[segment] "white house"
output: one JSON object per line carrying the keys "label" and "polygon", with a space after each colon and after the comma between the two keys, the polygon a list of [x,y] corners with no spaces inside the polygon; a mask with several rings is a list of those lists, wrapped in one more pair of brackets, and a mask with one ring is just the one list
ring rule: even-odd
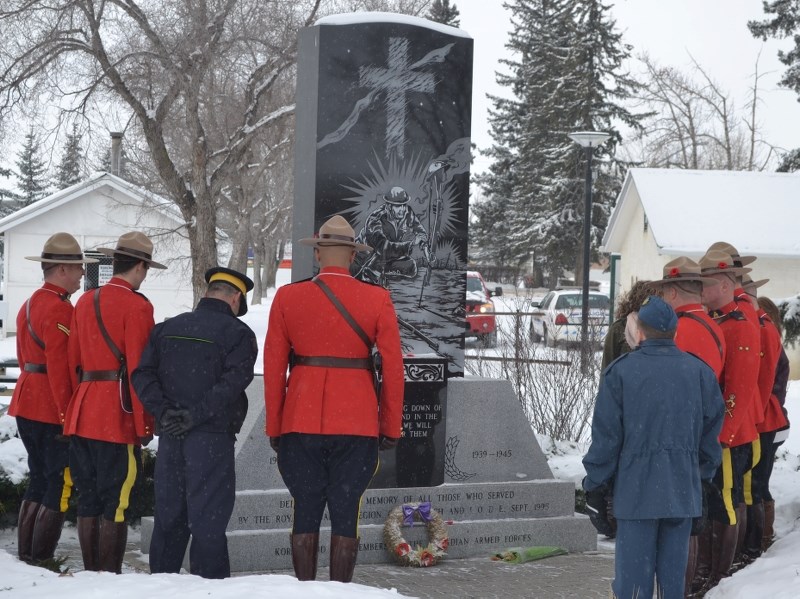
{"label": "white house", "polygon": [[[3,315],[3,333],[10,333],[16,330],[15,318],[21,305],[43,281],[40,263],[26,260],[25,256],[39,256],[46,239],[56,232],[63,231],[72,234],[90,255],[99,247],[115,247],[120,234],[134,230],[142,231],[154,241],[154,260],[168,266],[166,270],[150,269],[140,290],[153,303],[156,322],[193,308],[190,266],[190,251],[183,218],[170,203],[110,173],[96,173],[86,180],[42,199],[0,220],[0,231],[4,244],[2,279],[3,303],[8,309],[8,315]],[[110,261],[105,259],[106,265],[87,265],[87,275],[82,289],[73,296],[73,304],[93,279],[103,284],[110,276]]]}
{"label": "white house", "polygon": [[624,292],[635,280],[661,278],[663,264],[683,254],[698,260],[713,242],[726,241],[735,246],[741,255],[754,255],[758,258],[750,275],[754,280],[769,278],[769,282],[758,292],[777,300],[797,296],[800,291],[800,174],[759,172],[632,168],[628,172],[603,239],[602,251],[620,255],[616,279]]}
{"label": "white house", "polygon": [[[771,279],[758,292],[777,301],[800,295],[800,174],[789,173],[633,168],[628,171],[604,236],[601,250],[620,257],[616,262],[616,294],[627,291],[637,279],[661,279],[664,264],[682,254],[698,260],[711,244],[718,241],[730,242],[743,255],[756,255],[750,275],[754,280]],[[800,364],[800,352],[792,351],[792,376],[797,376]]]}

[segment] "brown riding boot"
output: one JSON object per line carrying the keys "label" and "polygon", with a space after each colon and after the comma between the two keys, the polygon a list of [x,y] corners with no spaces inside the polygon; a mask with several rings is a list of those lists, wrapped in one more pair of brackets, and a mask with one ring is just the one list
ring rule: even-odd
{"label": "brown riding boot", "polygon": [[762,547],[762,551],[766,551],[774,542],[774,531],[775,509],[775,502],[773,500],[763,502],[764,510],[764,524],[761,547]]}
{"label": "brown riding boot", "polygon": [[299,581],[304,581],[315,580],[317,571],[319,539],[319,533],[303,533],[301,534],[291,534],[292,558],[293,567],[296,577]]}
{"label": "brown riding boot", "polygon": [[23,500],[20,505],[18,517],[18,556],[20,560],[30,563],[32,561],[33,537],[34,533],[36,516],[41,504],[27,500]]}
{"label": "brown riding boot", "polygon": [[58,542],[60,538],[65,517],[65,512],[52,510],[42,505],[37,513],[34,530],[32,546],[32,558],[34,562],[40,562],[53,558]]}
{"label": "brown riding boot", "polygon": [[331,536],[330,560],[330,580],[347,583],[351,582],[357,558],[359,546],[359,539],[334,535]]}
{"label": "brown riding boot", "polygon": [[715,521],[712,525],[712,571],[709,579],[714,579],[714,584],[718,583],[720,579],[730,576],[730,572],[736,548],[738,534],[737,525],[729,525]]}
{"label": "brown riding boot", "polygon": [[100,515],[96,517],[77,517],[77,529],[85,571],[100,571],[99,545]]}
{"label": "brown riding boot", "polygon": [[691,594],[692,584],[694,580],[697,563],[698,547],[698,536],[689,536],[689,547],[688,556],[685,574],[684,587],[684,596],[688,597]]}
{"label": "brown riding boot", "polygon": [[703,586],[710,575],[712,559],[712,523],[709,519],[704,529],[697,538],[697,559],[694,577],[692,584],[692,592],[697,592]]}
{"label": "brown riding boot", "polygon": [[126,548],[128,528],[126,522],[114,522],[101,517],[100,522],[99,545],[100,570],[120,574],[123,560]]}
{"label": "brown riding boot", "polygon": [[765,517],[764,505],[760,502],[747,507],[748,513],[747,520],[748,524],[744,542],[743,551],[746,558],[752,561],[760,556],[762,551],[761,547],[764,529]]}

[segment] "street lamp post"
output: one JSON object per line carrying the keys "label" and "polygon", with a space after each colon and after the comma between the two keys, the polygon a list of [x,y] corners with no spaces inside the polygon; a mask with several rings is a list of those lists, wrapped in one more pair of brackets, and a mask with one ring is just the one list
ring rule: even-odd
{"label": "street lamp post", "polygon": [[589,318],[589,284],[591,233],[592,196],[592,172],[591,168],[593,149],[603,143],[611,137],[609,133],[593,131],[581,131],[568,135],[571,139],[583,147],[586,154],[586,174],[583,231],[583,254],[582,299],[581,342],[581,365],[583,373],[587,371],[589,346],[588,330]]}

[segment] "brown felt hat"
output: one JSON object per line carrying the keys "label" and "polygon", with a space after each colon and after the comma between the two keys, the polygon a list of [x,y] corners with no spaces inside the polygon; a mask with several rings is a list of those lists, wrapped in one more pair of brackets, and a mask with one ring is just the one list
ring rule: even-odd
{"label": "brown felt hat", "polygon": [[740,256],[738,250],[728,242],[720,241],[712,244],[707,251],[716,250],[722,251],[728,254],[733,260],[735,266],[740,267],[749,265],[757,259],[756,256]]}
{"label": "brown felt hat", "polygon": [[368,245],[355,242],[355,234],[354,230],[347,221],[341,215],[335,215],[329,219],[320,227],[319,232],[315,237],[300,239],[300,244],[317,248],[341,246],[351,247],[359,251],[370,251],[372,248]]}
{"label": "brown felt hat", "polygon": [[123,234],[119,238],[116,248],[97,248],[97,251],[109,256],[113,256],[120,255],[132,257],[145,262],[151,267],[159,269],[166,269],[166,266],[152,260],[153,243],[147,236],[140,232],[131,232]]}
{"label": "brown felt hat", "polygon": [[742,288],[746,291],[749,289],[754,290],[766,284],[771,279],[767,279],[769,278],[753,281],[749,275],[746,274],[742,276]]}
{"label": "brown felt hat", "polygon": [[736,266],[732,257],[725,252],[718,250],[709,250],[700,260],[699,264],[701,269],[701,274],[705,276],[716,274],[731,274],[734,276],[739,276],[751,272],[751,268]]}
{"label": "brown felt hat", "polygon": [[700,282],[704,285],[716,285],[719,283],[716,279],[702,276],[700,264],[687,257],[683,256],[675,259],[667,263],[663,268],[663,279],[649,282],[651,286],[657,286],[672,283],[678,283],[686,281],[695,281]]}
{"label": "brown felt hat", "polygon": [[97,263],[98,260],[90,258],[85,258],[78,242],[72,235],[64,232],[60,232],[53,235],[45,242],[44,247],[40,256],[25,256],[26,259],[45,263],[66,264],[82,264]]}

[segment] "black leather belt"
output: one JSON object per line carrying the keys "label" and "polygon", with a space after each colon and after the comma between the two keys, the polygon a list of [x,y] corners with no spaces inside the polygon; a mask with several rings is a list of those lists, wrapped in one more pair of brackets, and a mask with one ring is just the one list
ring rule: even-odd
{"label": "black leather belt", "polygon": [[81,371],[80,382],[109,381],[119,381],[119,370],[97,370],[93,371]]}
{"label": "black leather belt", "polygon": [[293,366],[311,366],[333,368],[344,368],[372,370],[372,364],[370,358],[349,358],[325,356],[309,356],[293,355]]}
{"label": "black leather belt", "polygon": [[34,373],[47,374],[47,369],[46,364],[26,363],[24,366],[23,370],[30,373]]}

